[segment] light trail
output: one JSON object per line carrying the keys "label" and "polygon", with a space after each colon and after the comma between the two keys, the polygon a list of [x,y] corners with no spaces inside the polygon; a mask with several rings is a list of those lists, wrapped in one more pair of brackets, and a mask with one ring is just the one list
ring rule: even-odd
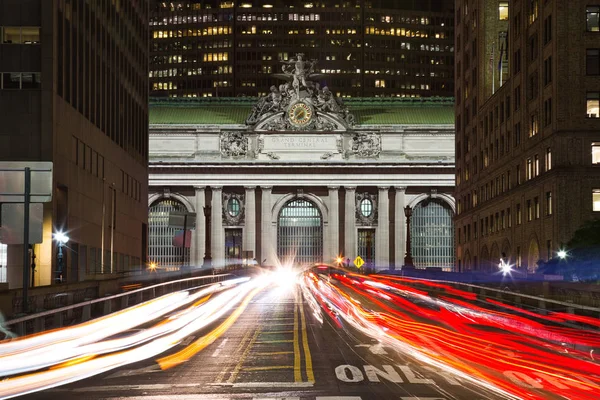
{"label": "light trail", "polygon": [[[600,365],[593,358],[594,350],[600,348],[600,335],[597,330],[598,320],[564,313],[535,314],[488,299],[487,307],[474,304],[478,296],[442,284],[418,280],[415,288],[408,285],[416,282],[395,277],[365,276],[333,271],[329,277],[311,271],[306,273],[302,282],[304,292],[309,292],[312,300],[308,302],[313,309],[318,306],[340,326],[344,323],[425,364],[436,367],[493,392],[501,398],[517,399],[598,399],[600,392]],[[591,328],[578,329],[556,325],[565,321],[586,324]],[[428,290],[443,293],[434,298],[429,295]]]}
{"label": "light trail", "polygon": [[[160,297],[137,306],[83,324],[22,338],[17,340],[0,342],[0,376],[9,376],[0,382],[0,399],[6,399],[62,385],[93,376],[125,365],[152,358],[172,348],[190,335],[213,324],[233,310],[233,314],[223,323],[180,352],[176,353],[174,358],[161,358],[172,363],[182,362],[208,345],[225,332],[242,312],[252,298],[274,280],[269,277],[243,278],[212,285],[196,291],[183,291]],[[147,328],[131,331],[135,327],[149,325]]]}

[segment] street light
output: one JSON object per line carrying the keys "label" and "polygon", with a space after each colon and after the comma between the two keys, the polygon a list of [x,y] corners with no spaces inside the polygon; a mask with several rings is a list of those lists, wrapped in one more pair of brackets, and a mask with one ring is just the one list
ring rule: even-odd
{"label": "street light", "polygon": [[503,258],[500,258],[500,260],[499,267],[503,275],[505,276],[511,273],[512,271],[512,266],[511,264],[506,262]]}
{"label": "street light", "polygon": [[567,255],[568,255],[566,251],[561,249],[557,252],[557,256],[562,260],[566,259]]}
{"label": "street light", "polygon": [[60,284],[63,280],[63,275],[64,266],[63,247],[69,242],[69,237],[65,233],[61,232],[54,233],[54,240],[57,240],[58,250],[57,259],[58,263],[57,268],[57,272],[56,270],[57,276],[56,281]]}

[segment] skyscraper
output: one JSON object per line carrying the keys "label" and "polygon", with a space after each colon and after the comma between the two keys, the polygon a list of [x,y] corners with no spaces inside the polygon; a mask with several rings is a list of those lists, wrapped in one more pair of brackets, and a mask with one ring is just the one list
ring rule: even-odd
{"label": "skyscraper", "polygon": [[[101,273],[114,273],[139,268],[145,258],[147,213],[148,97],[148,0],[115,1],[43,0],[0,0],[0,159],[6,161],[53,161],[53,202],[45,205],[43,243],[34,245],[33,252],[37,257],[36,285],[46,285],[54,282],[83,280]],[[9,265],[7,278],[11,288],[22,286],[22,266],[20,245],[9,245],[0,254],[7,254],[0,264]],[[57,248],[51,237],[58,232],[67,234],[70,238],[63,263],[57,263]]]}
{"label": "skyscraper", "polygon": [[320,83],[336,89],[336,95],[343,97],[453,97],[454,5],[452,0],[418,0],[404,1],[382,0],[328,0],[324,1],[272,0],[253,1],[193,0],[168,2],[152,0],[150,19],[150,74],[151,96],[188,97],[230,97],[266,95],[277,81],[272,74],[281,72],[280,60],[289,60],[301,51],[306,58],[318,60],[317,71],[325,76]]}
{"label": "skyscraper", "polygon": [[600,6],[581,0],[477,1],[457,0],[456,7],[456,121],[457,212],[456,223],[458,264],[464,269],[496,270],[501,259],[534,272],[540,260],[552,258],[584,221],[600,216],[600,142],[599,81]]}

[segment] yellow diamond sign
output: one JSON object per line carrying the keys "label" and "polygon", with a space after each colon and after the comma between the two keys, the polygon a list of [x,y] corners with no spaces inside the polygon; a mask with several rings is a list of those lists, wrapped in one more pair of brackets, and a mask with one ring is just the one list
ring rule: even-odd
{"label": "yellow diamond sign", "polygon": [[364,264],[365,263],[363,259],[359,256],[358,255],[354,261],[354,265],[358,268],[361,268]]}

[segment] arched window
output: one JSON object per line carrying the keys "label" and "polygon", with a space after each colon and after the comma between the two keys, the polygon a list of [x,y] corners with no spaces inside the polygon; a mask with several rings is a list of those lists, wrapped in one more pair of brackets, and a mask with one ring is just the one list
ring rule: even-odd
{"label": "arched window", "polygon": [[440,267],[446,270],[453,270],[455,261],[454,244],[453,211],[446,203],[437,199],[427,199],[417,204],[414,208],[411,220],[411,250],[415,266],[423,268],[430,267]]}
{"label": "arched window", "polygon": [[[169,212],[175,211],[180,212],[186,212],[187,210],[183,204],[173,199],[163,199],[154,203],[149,209],[149,258],[150,262],[156,263],[159,268],[179,268],[182,264],[182,255],[185,250],[181,247],[175,247],[173,242],[181,246],[183,241],[182,239],[183,231],[168,227]],[[190,241],[188,235],[185,252],[184,264],[189,266],[190,258]]]}
{"label": "arched window", "polygon": [[296,264],[309,264],[323,261],[323,220],[320,211],[316,205],[310,201],[302,199],[296,199],[287,203],[281,210],[278,217],[277,252],[279,259],[282,263],[289,262]]}

